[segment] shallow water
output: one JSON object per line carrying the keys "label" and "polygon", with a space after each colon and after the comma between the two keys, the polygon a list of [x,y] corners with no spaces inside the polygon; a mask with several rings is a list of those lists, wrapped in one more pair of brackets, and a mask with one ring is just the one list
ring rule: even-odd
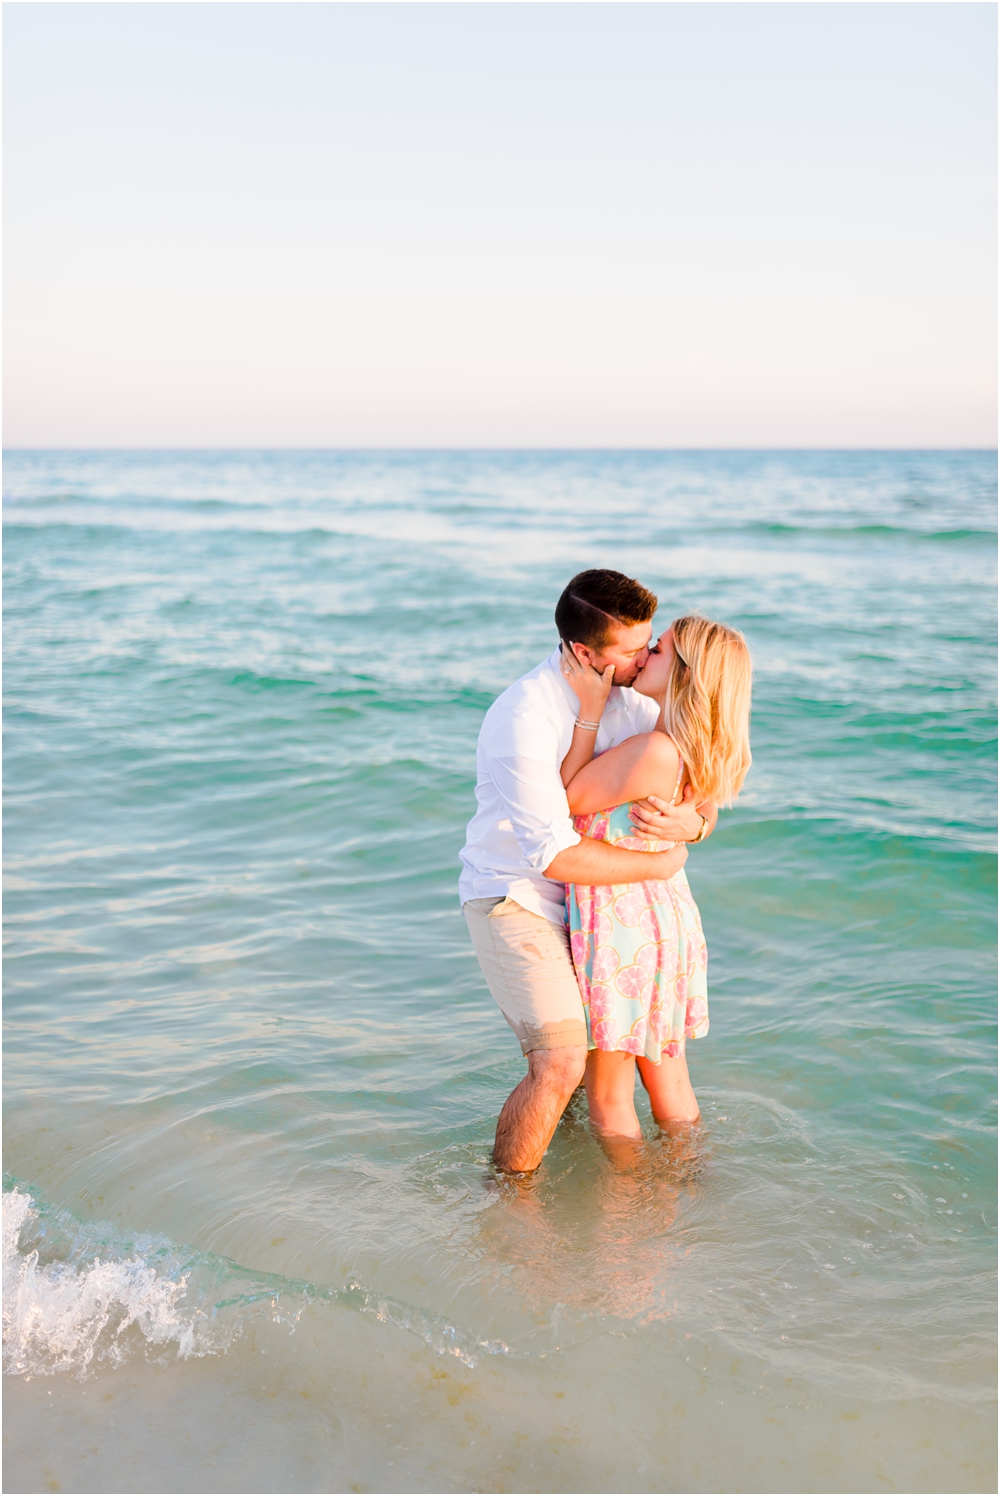
{"label": "shallow water", "polygon": [[[96,1491],[984,1491],[994,1486],[994,652],[995,460],[990,454],[203,454],[14,454],[6,458],[7,676],[6,1489]],[[696,608],[743,627],[755,654],[754,767],[741,801],[687,866],[709,939],[712,1031],[690,1054],[705,1121],[689,1140],[654,1135],[631,1169],[615,1170],[589,1135],[584,1102],[575,1100],[537,1177],[520,1187],[497,1184],[488,1164],[495,1115],[524,1065],[481,981],[456,902],[457,855],[472,808],[475,734],[490,700],[553,647],[552,604],[569,574],[596,563],[631,571],[660,593],[662,619]]]}

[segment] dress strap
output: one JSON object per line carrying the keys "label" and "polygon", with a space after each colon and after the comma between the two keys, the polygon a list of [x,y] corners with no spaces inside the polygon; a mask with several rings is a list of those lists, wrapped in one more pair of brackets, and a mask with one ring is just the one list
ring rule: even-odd
{"label": "dress strap", "polygon": [[671,799],[669,803],[673,805],[677,803],[677,797],[681,787],[684,771],[684,761],[675,739],[671,735],[666,734],[677,749],[678,753],[678,773]]}
{"label": "dress strap", "polygon": [[678,775],[673,794],[671,804],[677,803],[677,797],[680,790],[684,772],[684,763],[683,758],[679,753],[679,760]]}

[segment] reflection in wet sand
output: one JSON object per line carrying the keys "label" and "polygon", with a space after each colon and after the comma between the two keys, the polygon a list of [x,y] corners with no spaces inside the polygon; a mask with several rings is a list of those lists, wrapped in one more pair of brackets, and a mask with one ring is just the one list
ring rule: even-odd
{"label": "reflection in wet sand", "polygon": [[592,1136],[584,1105],[573,1101],[560,1130],[571,1155],[570,1168],[558,1168],[566,1154],[562,1148],[531,1175],[493,1175],[487,1183],[497,1202],[481,1215],[473,1247],[476,1255],[492,1263],[529,1313],[548,1314],[553,1305],[595,1318],[610,1317],[639,1324],[667,1316],[673,1308],[672,1265],[679,1249],[672,1236],[682,1196],[693,1197],[704,1179],[709,1154],[703,1127],[688,1125],[637,1140]]}

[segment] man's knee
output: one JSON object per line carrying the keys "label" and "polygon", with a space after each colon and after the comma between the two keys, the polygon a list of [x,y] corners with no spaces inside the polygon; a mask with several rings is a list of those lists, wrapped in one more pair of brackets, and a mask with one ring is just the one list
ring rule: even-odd
{"label": "man's knee", "polygon": [[528,1056],[529,1074],[541,1084],[564,1093],[568,1098],[581,1082],[585,1073],[587,1054],[586,1045],[572,1045],[553,1049],[531,1051]]}

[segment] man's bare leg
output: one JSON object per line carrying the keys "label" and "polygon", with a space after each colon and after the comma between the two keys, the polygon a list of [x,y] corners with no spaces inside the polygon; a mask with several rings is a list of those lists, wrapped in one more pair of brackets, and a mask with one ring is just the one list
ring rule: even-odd
{"label": "man's bare leg", "polygon": [[521,1172],[533,1171],[540,1163],[569,1100],[583,1077],[587,1052],[585,1045],[575,1045],[556,1049],[531,1051],[527,1056],[528,1073],[507,1099],[498,1120],[493,1161],[500,1170]]}
{"label": "man's bare leg", "polygon": [[640,1078],[649,1095],[655,1120],[662,1126],[671,1123],[694,1123],[700,1119],[700,1110],[689,1077],[686,1058],[682,1055],[675,1057],[664,1056],[658,1066],[643,1058],[637,1060]]}

